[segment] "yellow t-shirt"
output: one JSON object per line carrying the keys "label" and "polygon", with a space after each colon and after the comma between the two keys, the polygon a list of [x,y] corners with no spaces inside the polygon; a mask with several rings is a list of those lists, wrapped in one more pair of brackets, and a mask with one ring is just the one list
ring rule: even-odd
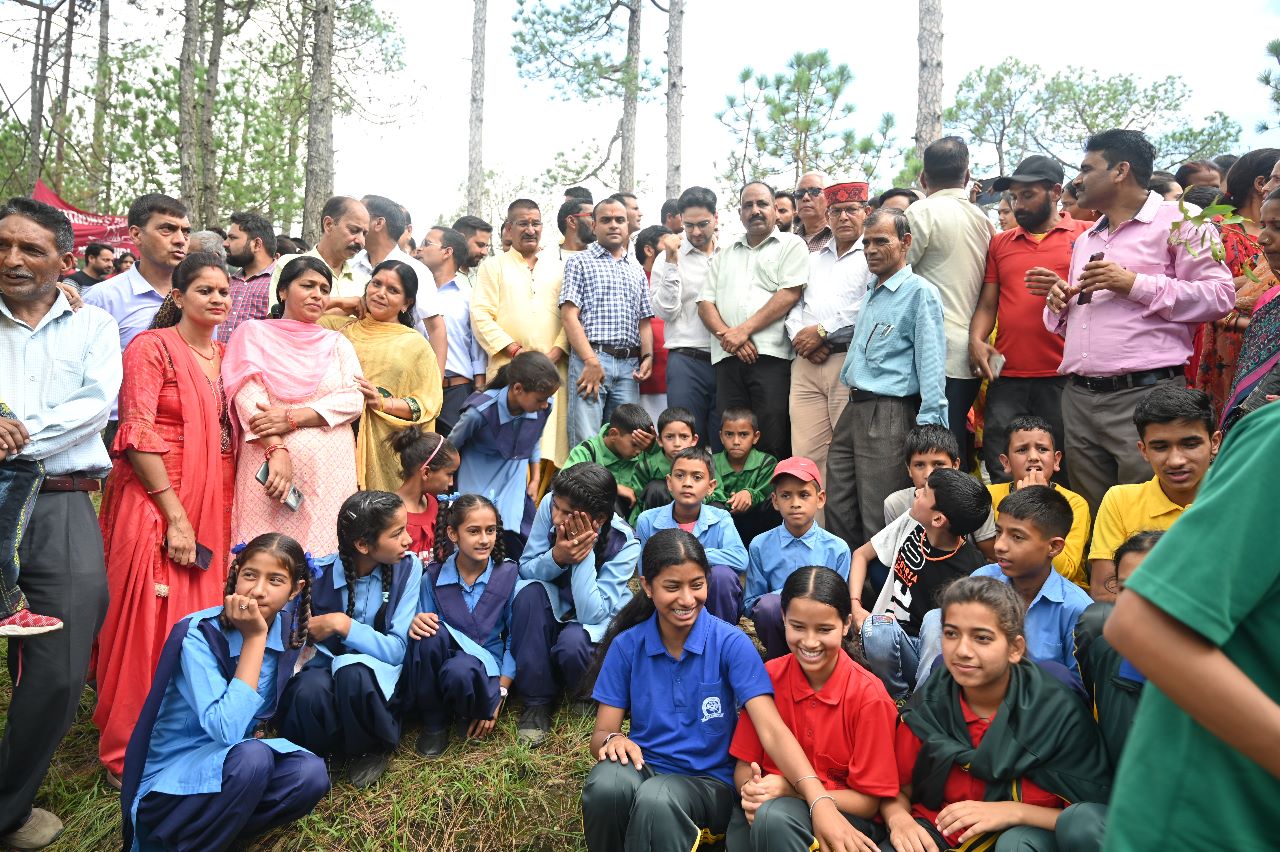
{"label": "yellow t-shirt", "polygon": [[1173,503],[1160,487],[1158,478],[1154,477],[1143,483],[1112,486],[1106,493],[1099,507],[1089,560],[1113,560],[1116,549],[1128,538],[1138,532],[1149,530],[1167,530],[1186,508]]}
{"label": "yellow t-shirt", "polygon": [[[1053,566],[1063,577],[1087,591],[1089,584],[1083,563],[1084,549],[1088,541],[1091,519],[1087,501],[1076,493],[1055,484],[1054,489],[1067,499],[1073,514],[1073,523],[1067,536],[1063,550],[1053,561]],[[997,508],[1001,500],[1009,494],[1012,488],[1012,482],[987,485],[992,501],[993,509]]]}

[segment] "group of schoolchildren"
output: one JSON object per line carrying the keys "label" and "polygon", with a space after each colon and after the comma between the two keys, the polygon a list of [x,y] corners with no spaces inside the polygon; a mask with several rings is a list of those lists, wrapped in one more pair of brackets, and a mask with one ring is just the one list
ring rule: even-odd
{"label": "group of schoolchildren", "polygon": [[[965,472],[950,431],[917,426],[904,449],[913,488],[886,496],[886,528],[856,551],[818,525],[826,494],[819,469],[809,458],[775,459],[753,448],[760,434],[751,410],[725,411],[714,457],[703,445],[688,411],[668,408],[654,425],[639,406],[620,405],[598,435],[577,446],[536,505],[538,444],[560,378],[545,355],[521,352],[466,408],[449,439],[414,427],[392,438],[405,481],[398,492],[357,492],[339,510],[337,554],[313,558],[289,537],[269,532],[237,547],[222,606],[195,613],[176,625],[161,655],[152,690],[129,747],[123,782],[127,848],[218,849],[307,813],[330,788],[328,758],[359,788],[380,778],[407,722],[421,725],[416,751],[428,760],[442,755],[452,739],[490,733],[513,691],[523,707],[516,732],[527,746],[544,740],[559,700],[596,714],[590,750],[598,760],[581,794],[587,846],[592,850],[685,850],[724,840],[733,849],[999,850],[1100,848],[1113,769],[1144,680],[1101,635],[1110,605],[1089,598],[1084,549],[1090,537],[1088,506],[1052,480],[1061,460],[1047,423],[1030,416],[1013,423],[1004,462],[1010,483],[987,486]],[[1149,484],[1115,487],[1103,500],[1090,551],[1095,587],[1113,595],[1194,493],[1217,441],[1195,391],[1157,387],[1134,418],[1156,477]],[[765,659],[738,623],[750,618]]]}

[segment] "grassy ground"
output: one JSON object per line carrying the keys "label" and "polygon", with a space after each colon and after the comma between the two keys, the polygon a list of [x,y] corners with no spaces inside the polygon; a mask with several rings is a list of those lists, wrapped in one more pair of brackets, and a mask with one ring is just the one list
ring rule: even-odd
{"label": "grassy ground", "polygon": [[[579,797],[582,781],[591,764],[586,748],[594,721],[566,710],[556,715],[551,739],[534,751],[515,743],[516,714],[508,711],[488,739],[472,742],[454,740],[442,759],[428,763],[412,752],[418,729],[409,728],[384,779],[372,788],[358,793],[342,777],[309,818],[258,839],[248,850],[394,850],[546,852],[583,849]],[[77,721],[57,752],[35,804],[56,813],[65,822],[66,832],[50,849],[54,852],[119,849],[120,839],[120,805],[118,793],[108,785],[96,759],[97,736],[91,721],[93,693],[86,689]],[[0,719],[6,715],[12,689],[6,667],[0,667]]]}

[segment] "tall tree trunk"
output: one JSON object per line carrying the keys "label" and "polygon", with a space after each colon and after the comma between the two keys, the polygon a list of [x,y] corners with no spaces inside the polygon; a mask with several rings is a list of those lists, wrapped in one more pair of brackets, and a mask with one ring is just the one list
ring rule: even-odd
{"label": "tall tree trunk", "polygon": [[109,36],[110,0],[100,0],[98,41],[94,93],[94,112],[92,145],[95,164],[104,171],[99,184],[98,209],[103,211],[110,210],[111,194],[111,177],[105,147],[105,125],[111,90],[111,68],[109,56]]}
{"label": "tall tree trunk", "polygon": [[619,191],[634,192],[635,180],[635,165],[636,131],[639,91],[640,45],[642,0],[630,0],[629,4],[623,4],[629,9],[626,53],[624,61],[624,86]]}
{"label": "tall tree trunk", "polygon": [[65,139],[67,131],[67,118],[71,65],[71,53],[77,6],[76,0],[70,0],[67,4],[67,16],[63,39],[62,71],[59,94],[54,107],[55,148],[54,183],[55,191],[61,194],[63,186]]}
{"label": "tall tree trunk", "polygon": [[919,22],[918,37],[919,67],[917,119],[915,137],[916,149],[921,152],[928,146],[941,137],[942,129],[941,113],[943,79],[942,60],[943,23],[942,18],[942,0],[918,0]]}
{"label": "tall tree trunk", "polygon": [[179,63],[179,135],[178,144],[180,191],[183,200],[192,212],[199,211],[200,201],[198,193],[198,123],[196,97],[196,66],[201,25],[200,17],[201,5],[200,0],[185,0],[183,34]]}
{"label": "tall tree trunk", "polygon": [[474,0],[472,42],[467,192],[467,214],[478,215],[482,207],[484,175],[483,164],[483,125],[487,7],[487,0]]}
{"label": "tall tree trunk", "polygon": [[201,111],[198,140],[199,148],[200,182],[199,192],[200,206],[198,214],[200,226],[206,228],[218,222],[218,206],[217,153],[215,149],[215,133],[216,103],[219,81],[221,53],[225,32],[226,3],[222,0],[211,0],[213,6],[209,37],[209,52],[201,100]]}
{"label": "tall tree trunk", "polygon": [[670,0],[667,48],[668,72],[668,85],[666,111],[666,162],[666,197],[671,198],[677,197],[681,191],[682,146],[681,142],[683,81],[682,44],[682,34],[684,10],[684,0]]}
{"label": "tall tree trunk", "polygon": [[317,0],[314,12],[314,31],[309,103],[305,195],[303,217],[303,239],[314,245],[321,233],[321,213],[324,203],[333,191],[332,86],[332,68],[335,15],[335,0]]}
{"label": "tall tree trunk", "polygon": [[52,11],[41,7],[38,11],[36,35],[34,44],[30,93],[31,112],[28,127],[28,141],[27,182],[28,194],[33,193],[43,171],[43,122],[45,85],[51,32]]}
{"label": "tall tree trunk", "polygon": [[[286,140],[287,156],[285,162],[291,164],[297,163],[304,106],[305,102],[303,81],[306,76],[306,55],[305,48],[308,42],[308,23],[305,17],[300,16],[297,31],[294,35],[295,54],[289,82],[291,90],[287,100],[290,112],[286,118],[288,130]],[[281,185],[273,194],[273,209],[268,216],[284,233],[291,233],[297,211],[294,203],[295,195],[292,186]]]}

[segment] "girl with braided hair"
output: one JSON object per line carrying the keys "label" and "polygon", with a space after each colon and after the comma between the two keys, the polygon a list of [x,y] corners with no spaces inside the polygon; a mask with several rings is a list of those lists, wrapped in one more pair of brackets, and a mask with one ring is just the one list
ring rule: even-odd
{"label": "girl with braided hair", "polygon": [[381,776],[400,737],[401,725],[396,696],[422,576],[422,565],[417,556],[407,551],[411,541],[406,529],[406,509],[400,497],[390,492],[364,491],[350,496],[339,510],[337,526],[338,553],[317,559],[318,574],[312,594],[308,633],[318,652],[292,681],[281,700],[280,729],[284,736],[319,754],[351,758],[347,776],[357,788],[367,787]]}
{"label": "girl with braided hair", "polygon": [[460,462],[459,452],[446,437],[414,424],[394,435],[387,442],[398,457],[403,481],[396,493],[406,502],[408,530],[413,540],[411,548],[425,564],[434,558],[432,554],[437,538],[439,511],[438,496],[452,492],[454,477]]}
{"label": "girl with braided hair", "polygon": [[519,565],[505,557],[502,520],[494,503],[482,496],[468,493],[441,510],[436,559],[425,567],[417,614],[409,631],[411,641],[405,675],[406,696],[422,719],[422,731],[416,747],[419,754],[430,759],[440,756],[448,746],[450,720],[458,719],[460,736],[481,737],[491,733],[515,676],[516,665],[511,649],[512,608],[519,579]]}
{"label": "girl with braided hair", "polygon": [[231,565],[223,604],[196,612],[176,623],[164,645],[150,690],[129,743],[124,763],[122,805],[125,849],[226,849],[239,839],[294,821],[309,813],[330,788],[327,772],[322,759],[286,739],[255,737],[269,721],[306,639],[313,564],[296,541],[280,533],[267,533],[240,547]]}

